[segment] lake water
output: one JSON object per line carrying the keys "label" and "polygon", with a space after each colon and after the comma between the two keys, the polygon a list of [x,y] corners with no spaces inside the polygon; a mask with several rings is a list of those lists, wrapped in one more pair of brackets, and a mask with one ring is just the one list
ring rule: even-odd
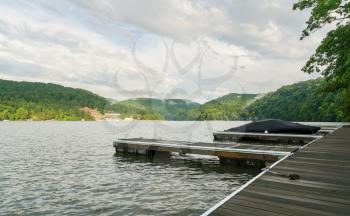
{"label": "lake water", "polygon": [[128,156],[114,156],[113,140],[117,138],[131,138],[136,137],[174,139],[190,141],[212,141],[212,132],[243,124],[245,122],[181,122],[139,121],[69,122],[53,122],[0,122],[0,215],[141,215],[199,215],[257,174],[257,170],[249,170],[221,167],[217,158],[193,156],[179,156],[173,155],[170,160],[151,162],[141,156],[136,157]]}

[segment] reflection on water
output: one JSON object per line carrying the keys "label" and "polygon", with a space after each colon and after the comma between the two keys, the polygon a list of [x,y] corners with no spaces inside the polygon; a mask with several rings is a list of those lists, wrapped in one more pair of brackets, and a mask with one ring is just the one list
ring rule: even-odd
{"label": "reflection on water", "polygon": [[130,123],[114,122],[0,122],[0,215],[20,214],[27,215],[47,215],[54,214],[77,215],[198,215],[223,198],[232,191],[256,175],[256,170],[238,169],[226,166],[221,166],[216,158],[188,155],[184,156],[172,155],[170,159],[164,160],[157,159],[152,161],[141,155],[137,156],[119,154],[115,157],[112,142],[115,138],[139,137],[188,140],[195,141],[211,141],[211,129],[220,130],[239,124],[235,122],[194,123],[188,122],[143,122],[130,126]]}

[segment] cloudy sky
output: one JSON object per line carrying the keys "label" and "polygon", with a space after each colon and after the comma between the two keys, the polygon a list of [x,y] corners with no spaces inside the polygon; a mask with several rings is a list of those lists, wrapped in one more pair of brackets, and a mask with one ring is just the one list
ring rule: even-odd
{"label": "cloudy sky", "polygon": [[283,85],[313,78],[301,72],[301,68],[325,34],[320,32],[300,42],[299,37],[309,15],[308,12],[292,11],[293,0],[224,0],[220,1],[208,0],[203,1],[179,0],[124,0],[54,0],[8,1],[2,0],[0,6],[0,78],[4,79],[49,82],[87,89],[104,96],[120,100],[135,97],[185,98],[201,102],[232,92],[243,93],[263,93],[272,91]]}

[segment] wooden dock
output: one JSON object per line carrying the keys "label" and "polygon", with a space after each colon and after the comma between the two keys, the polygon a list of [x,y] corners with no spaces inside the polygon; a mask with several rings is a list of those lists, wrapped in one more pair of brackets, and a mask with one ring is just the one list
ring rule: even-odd
{"label": "wooden dock", "polygon": [[221,163],[236,164],[239,166],[248,165],[257,166],[261,168],[265,166],[265,162],[274,162],[298,149],[297,146],[258,145],[250,144],[226,143],[220,142],[209,143],[201,142],[190,142],[166,140],[150,139],[137,138],[133,139],[118,139],[113,144],[116,150],[116,154],[124,153],[143,154],[153,157],[159,155],[164,157],[164,153],[176,152],[182,154],[195,154],[215,156],[219,157]]}
{"label": "wooden dock", "polygon": [[343,215],[350,215],[350,129],[347,125],[332,133],[307,145],[291,155],[288,155],[279,161],[267,168],[257,176],[204,213],[203,216],[244,216],[257,215],[261,216],[298,215],[302,216],[309,215],[334,216]]}

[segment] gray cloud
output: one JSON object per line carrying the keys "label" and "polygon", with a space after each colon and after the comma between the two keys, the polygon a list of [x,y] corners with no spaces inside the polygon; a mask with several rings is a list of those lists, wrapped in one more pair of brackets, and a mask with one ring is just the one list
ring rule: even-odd
{"label": "gray cloud", "polygon": [[[325,33],[321,31],[307,41],[299,41],[300,33],[309,14],[292,11],[293,0],[260,0],[233,1],[150,0],[146,3],[135,0],[124,1],[118,0],[100,0],[49,1],[40,0],[32,1],[18,1],[0,2],[0,67],[2,76],[15,79],[27,79],[31,77],[38,81],[49,81],[77,87],[83,87],[108,97],[119,99],[144,96],[163,97],[180,97],[203,101],[231,92],[264,92],[274,90],[282,85],[310,78],[310,77],[299,70]],[[116,74],[120,83],[116,83]],[[148,91],[139,90],[147,87]]]}

